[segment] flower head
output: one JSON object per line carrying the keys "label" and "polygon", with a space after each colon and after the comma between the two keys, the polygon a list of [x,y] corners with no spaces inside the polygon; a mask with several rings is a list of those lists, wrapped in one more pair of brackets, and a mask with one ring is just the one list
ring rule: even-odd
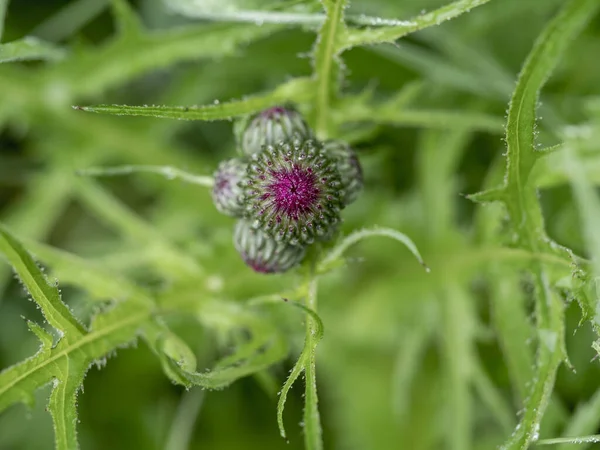
{"label": "flower head", "polygon": [[363,172],[358,157],[351,147],[343,141],[331,140],[323,143],[324,150],[328,155],[336,161],[338,170],[340,174],[342,187],[344,191],[343,204],[346,206],[354,202],[362,191],[363,187]]}
{"label": "flower head", "polygon": [[340,210],[343,206],[342,200],[345,194],[341,188],[341,180],[335,161],[325,153],[318,142],[307,140],[302,141],[297,139],[291,142],[283,142],[275,146],[269,146],[262,153],[253,155],[253,159],[248,166],[248,177],[244,188],[247,217],[252,220],[255,227],[260,227],[277,239],[296,245],[311,244],[316,237],[325,236],[340,220]]}
{"label": "flower head", "polygon": [[243,200],[243,194],[240,182],[246,179],[247,162],[236,158],[227,160],[221,162],[214,174],[214,183],[212,193],[212,199],[218,211],[229,216],[241,217],[244,211]]}
{"label": "flower head", "polygon": [[300,263],[305,255],[305,247],[301,246],[293,246],[275,239],[260,229],[254,229],[251,223],[245,220],[241,220],[236,223],[234,234],[234,245],[236,249],[240,254],[245,263],[255,271],[261,273],[280,273],[285,272]]}
{"label": "flower head", "polygon": [[240,149],[242,153],[247,156],[261,152],[265,146],[277,144],[295,137],[302,139],[307,139],[312,137],[312,132],[299,112],[290,107],[276,106],[265,110],[253,116],[246,122],[242,125],[243,129],[240,142]]}

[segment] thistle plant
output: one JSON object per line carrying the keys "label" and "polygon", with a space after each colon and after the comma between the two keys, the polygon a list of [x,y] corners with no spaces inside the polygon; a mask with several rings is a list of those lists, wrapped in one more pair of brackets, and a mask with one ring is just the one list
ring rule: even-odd
{"label": "thistle plant", "polygon": [[[178,0],[140,1],[138,11],[127,0],[48,2],[44,8],[57,12],[36,25],[26,4],[0,0],[0,254],[7,263],[0,266],[0,449],[166,448],[323,449],[395,450],[399,448],[469,450],[500,448],[510,450],[555,445],[562,449],[587,448],[600,440],[599,327],[598,323],[600,130],[597,0],[460,0],[440,6],[440,1],[206,1]],[[101,14],[109,6],[115,24],[113,32]],[[291,387],[302,377],[299,393]]]}

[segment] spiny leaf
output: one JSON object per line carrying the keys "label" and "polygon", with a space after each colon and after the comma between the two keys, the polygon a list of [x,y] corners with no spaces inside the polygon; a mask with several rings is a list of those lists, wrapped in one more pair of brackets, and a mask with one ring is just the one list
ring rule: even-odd
{"label": "spiny leaf", "polygon": [[600,435],[591,435],[587,436],[567,437],[559,438],[543,439],[537,442],[537,446],[545,445],[568,444],[577,444],[596,443],[600,442]]}
{"label": "spiny leaf", "polygon": [[386,42],[392,42],[406,35],[425,28],[437,25],[443,22],[454,18],[469,11],[473,8],[487,3],[490,0],[460,0],[407,21],[401,25],[373,29],[369,28],[362,30],[352,29],[348,29],[340,36],[338,51],[340,51],[362,45],[369,45]]}
{"label": "spiny leaf", "polygon": [[[303,371],[307,371],[307,366],[312,365],[308,370],[311,374],[314,373],[314,354],[318,343],[322,337],[324,328],[322,321],[315,311],[299,303],[293,302],[288,302],[289,304],[301,309],[309,315],[315,325],[315,334],[308,333],[304,345],[303,349],[289,376],[283,386],[279,394],[279,399],[277,409],[277,420],[281,436],[285,439],[286,435],[283,419],[283,413],[288,393],[295,381]],[[311,392],[311,398],[306,398],[305,413],[314,414],[318,414],[318,410],[316,406],[316,397],[313,397],[313,387],[311,383],[315,382],[314,377],[309,378],[308,371],[306,374],[307,393]],[[305,428],[307,424],[305,420]],[[309,448],[315,448],[314,446]]]}
{"label": "spiny leaf", "polygon": [[397,240],[406,246],[411,252],[422,266],[429,272],[429,269],[423,260],[416,246],[410,238],[401,232],[387,228],[374,227],[366,229],[359,230],[352,233],[346,237],[323,258],[318,267],[318,271],[322,273],[328,271],[332,265],[335,265],[337,260],[339,260],[343,254],[349,247],[366,238],[377,236],[388,237]]}
{"label": "spiny leaf", "polygon": [[[253,23],[259,26],[266,23],[316,27],[323,24],[326,19],[326,14],[312,12],[311,7],[299,8],[299,3],[295,0],[287,2],[280,2],[270,5],[258,5],[250,10],[251,5],[245,2],[238,4],[219,5],[201,1],[189,0],[171,0],[167,2],[168,6],[176,12],[184,16],[218,22]],[[375,27],[404,25],[405,21],[379,17],[369,16],[362,14],[358,15],[348,14],[345,18],[346,23],[358,26],[368,26]]]}
{"label": "spiny leaf", "polygon": [[115,349],[135,339],[138,328],[142,322],[150,317],[150,311],[145,305],[134,302],[123,303],[93,319],[90,331],[86,331],[75,319],[60,298],[56,287],[50,286],[42,273],[33,260],[16,240],[4,229],[0,227],[0,250],[9,260],[48,320],[63,335],[55,347],[51,348],[52,338],[37,325],[30,324],[30,329],[42,340],[42,347],[36,355],[1,372],[0,377],[0,411],[19,401],[30,403],[34,391],[50,382],[54,384],[48,407],[53,418],[56,448],[60,450],[70,450],[78,448],[76,433],[76,394],[82,382],[89,365]]}
{"label": "spiny leaf", "polygon": [[[508,148],[506,182],[507,196],[506,203],[514,230],[517,234],[520,246],[535,253],[549,246],[543,227],[543,219],[535,188],[527,183],[532,166],[535,161],[534,140],[535,112],[539,91],[556,65],[561,54],[600,5],[596,0],[571,0],[547,26],[537,40],[523,67],[515,88],[509,109],[507,129],[507,140]],[[557,369],[564,356],[564,329],[562,303],[551,290],[548,275],[542,264],[536,264],[531,267],[536,301],[536,315],[539,341],[536,372],[530,393],[525,402],[525,406],[520,422],[515,431],[503,448],[513,450],[525,448],[538,438],[538,429],[553,388]]]}
{"label": "spiny leaf", "polygon": [[322,3],[326,11],[327,17],[319,31],[314,51],[314,76],[316,87],[315,118],[317,136],[323,138],[327,137],[329,128],[329,108],[332,101],[338,94],[341,72],[338,46],[339,35],[345,30],[343,11],[348,0],[323,0]]}
{"label": "spiny leaf", "polygon": [[496,188],[492,188],[487,190],[472,194],[467,195],[467,198],[472,201],[478,203],[486,203],[498,201],[505,201],[506,197],[506,188],[503,186]]}
{"label": "spiny leaf", "polygon": [[284,358],[288,352],[288,348],[286,343],[282,336],[272,336],[267,348],[262,351],[258,352],[251,357],[245,360],[243,364],[225,366],[205,373],[189,371],[184,368],[180,363],[169,356],[164,347],[164,340],[158,343],[156,348],[162,355],[162,362],[169,366],[170,371],[176,373],[186,386],[198,385],[208,389],[217,389],[222,388],[241,378],[265,369]]}
{"label": "spiny leaf", "polygon": [[303,102],[311,96],[308,80],[304,79],[295,79],[280,86],[268,94],[251,96],[241,100],[211,104],[213,105],[183,107],[179,106],[134,106],[116,105],[76,106],[75,109],[104,114],[121,115],[144,116],[159,118],[167,118],[183,120],[201,120],[208,121],[229,119],[233,117],[250,114],[287,101]]}
{"label": "spiny leaf", "polygon": [[0,63],[19,61],[36,60],[56,60],[61,59],[66,55],[63,49],[34,37],[27,37],[23,39],[3,44],[0,44]]}
{"label": "spiny leaf", "polygon": [[291,0],[274,2],[256,1],[249,0],[239,1],[227,0],[223,2],[210,2],[190,0],[166,0],[167,5],[174,11],[184,16],[215,21],[234,22],[250,22],[260,25],[268,23],[303,25],[313,25],[322,23],[325,17],[323,14],[313,14],[310,7],[304,7],[296,0]]}
{"label": "spiny leaf", "polygon": [[523,191],[536,158],[534,147],[535,118],[539,92],[552,72],[568,45],[584,26],[599,6],[595,0],[570,1],[563,10],[550,24],[538,38],[522,69],[509,106],[507,129],[507,184],[511,195],[518,197]]}
{"label": "spiny leaf", "polygon": [[85,334],[85,330],[68,308],[61,300],[57,286],[50,283],[37,266],[35,262],[16,239],[0,224],[0,250],[6,257],[41,310],[49,324],[58,331],[65,334],[65,338],[69,341],[76,339]]}
{"label": "spiny leaf", "polygon": [[53,418],[55,435],[55,445],[57,449],[77,449],[78,446],[76,426],[77,422],[76,401],[76,397],[85,376],[85,370],[81,370],[81,366],[75,364],[71,367],[71,362],[69,358],[63,358],[56,363],[60,376],[54,379],[54,387],[50,396],[48,405],[48,409]]}

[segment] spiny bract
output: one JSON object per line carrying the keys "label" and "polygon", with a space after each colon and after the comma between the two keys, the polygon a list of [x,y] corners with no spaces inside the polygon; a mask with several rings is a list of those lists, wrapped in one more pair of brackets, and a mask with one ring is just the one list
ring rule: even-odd
{"label": "spiny bract", "polygon": [[279,273],[287,271],[301,262],[305,255],[305,247],[301,246],[293,246],[281,241],[278,241],[260,229],[254,229],[251,223],[245,220],[241,220],[236,223],[234,234],[234,245],[236,249],[240,254],[245,263],[255,271],[261,273]]}
{"label": "spiny bract", "polygon": [[265,110],[251,117],[248,121],[243,123],[243,131],[241,137],[239,149],[243,155],[248,156],[261,152],[265,146],[276,145],[284,141],[290,140],[294,136],[298,136],[303,139],[308,139],[313,136],[312,131],[305,121],[300,113],[291,107],[276,106]]}
{"label": "spiny bract", "polygon": [[244,186],[246,215],[256,229],[260,227],[276,239],[295,245],[303,245],[312,243],[316,237],[325,236],[341,220],[340,213],[345,195],[336,162],[323,149],[318,141],[297,139],[267,147],[263,152],[254,155],[248,167],[246,186]]}
{"label": "spiny bract", "polygon": [[362,168],[355,152],[347,143],[337,140],[324,141],[323,146],[326,153],[336,161],[338,170],[341,178],[342,188],[344,190],[343,205],[347,206],[356,200],[362,191],[363,187],[363,177]]}
{"label": "spiny bract", "polygon": [[212,191],[212,199],[218,211],[224,214],[235,217],[241,217],[244,211],[243,198],[243,192],[240,183],[245,180],[247,168],[247,160],[235,159],[226,160],[221,162],[214,174],[214,183]]}

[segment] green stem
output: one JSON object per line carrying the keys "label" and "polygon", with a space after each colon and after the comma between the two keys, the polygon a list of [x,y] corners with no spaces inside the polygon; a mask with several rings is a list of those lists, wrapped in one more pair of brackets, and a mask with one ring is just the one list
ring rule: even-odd
{"label": "green stem", "polygon": [[[305,446],[306,450],[323,450],[322,431],[318,406],[318,402],[316,380],[316,353],[313,349],[307,356],[304,368],[305,372],[305,407],[304,412],[305,436]],[[316,257],[311,263],[309,274],[309,284],[308,295],[306,298],[306,307],[317,313],[317,279],[315,275]],[[311,342],[318,333],[317,324],[314,318],[307,314],[306,329],[306,338],[307,342]]]}
{"label": "green stem", "polygon": [[334,72],[338,63],[336,49],[337,45],[338,25],[343,26],[343,11],[346,1],[344,0],[335,0],[331,1],[323,1],[327,11],[327,17],[319,32],[319,37],[315,49],[315,71],[314,75],[316,84],[316,132],[321,137],[325,137],[328,133],[329,113],[330,103],[332,95],[332,77],[337,76]]}

